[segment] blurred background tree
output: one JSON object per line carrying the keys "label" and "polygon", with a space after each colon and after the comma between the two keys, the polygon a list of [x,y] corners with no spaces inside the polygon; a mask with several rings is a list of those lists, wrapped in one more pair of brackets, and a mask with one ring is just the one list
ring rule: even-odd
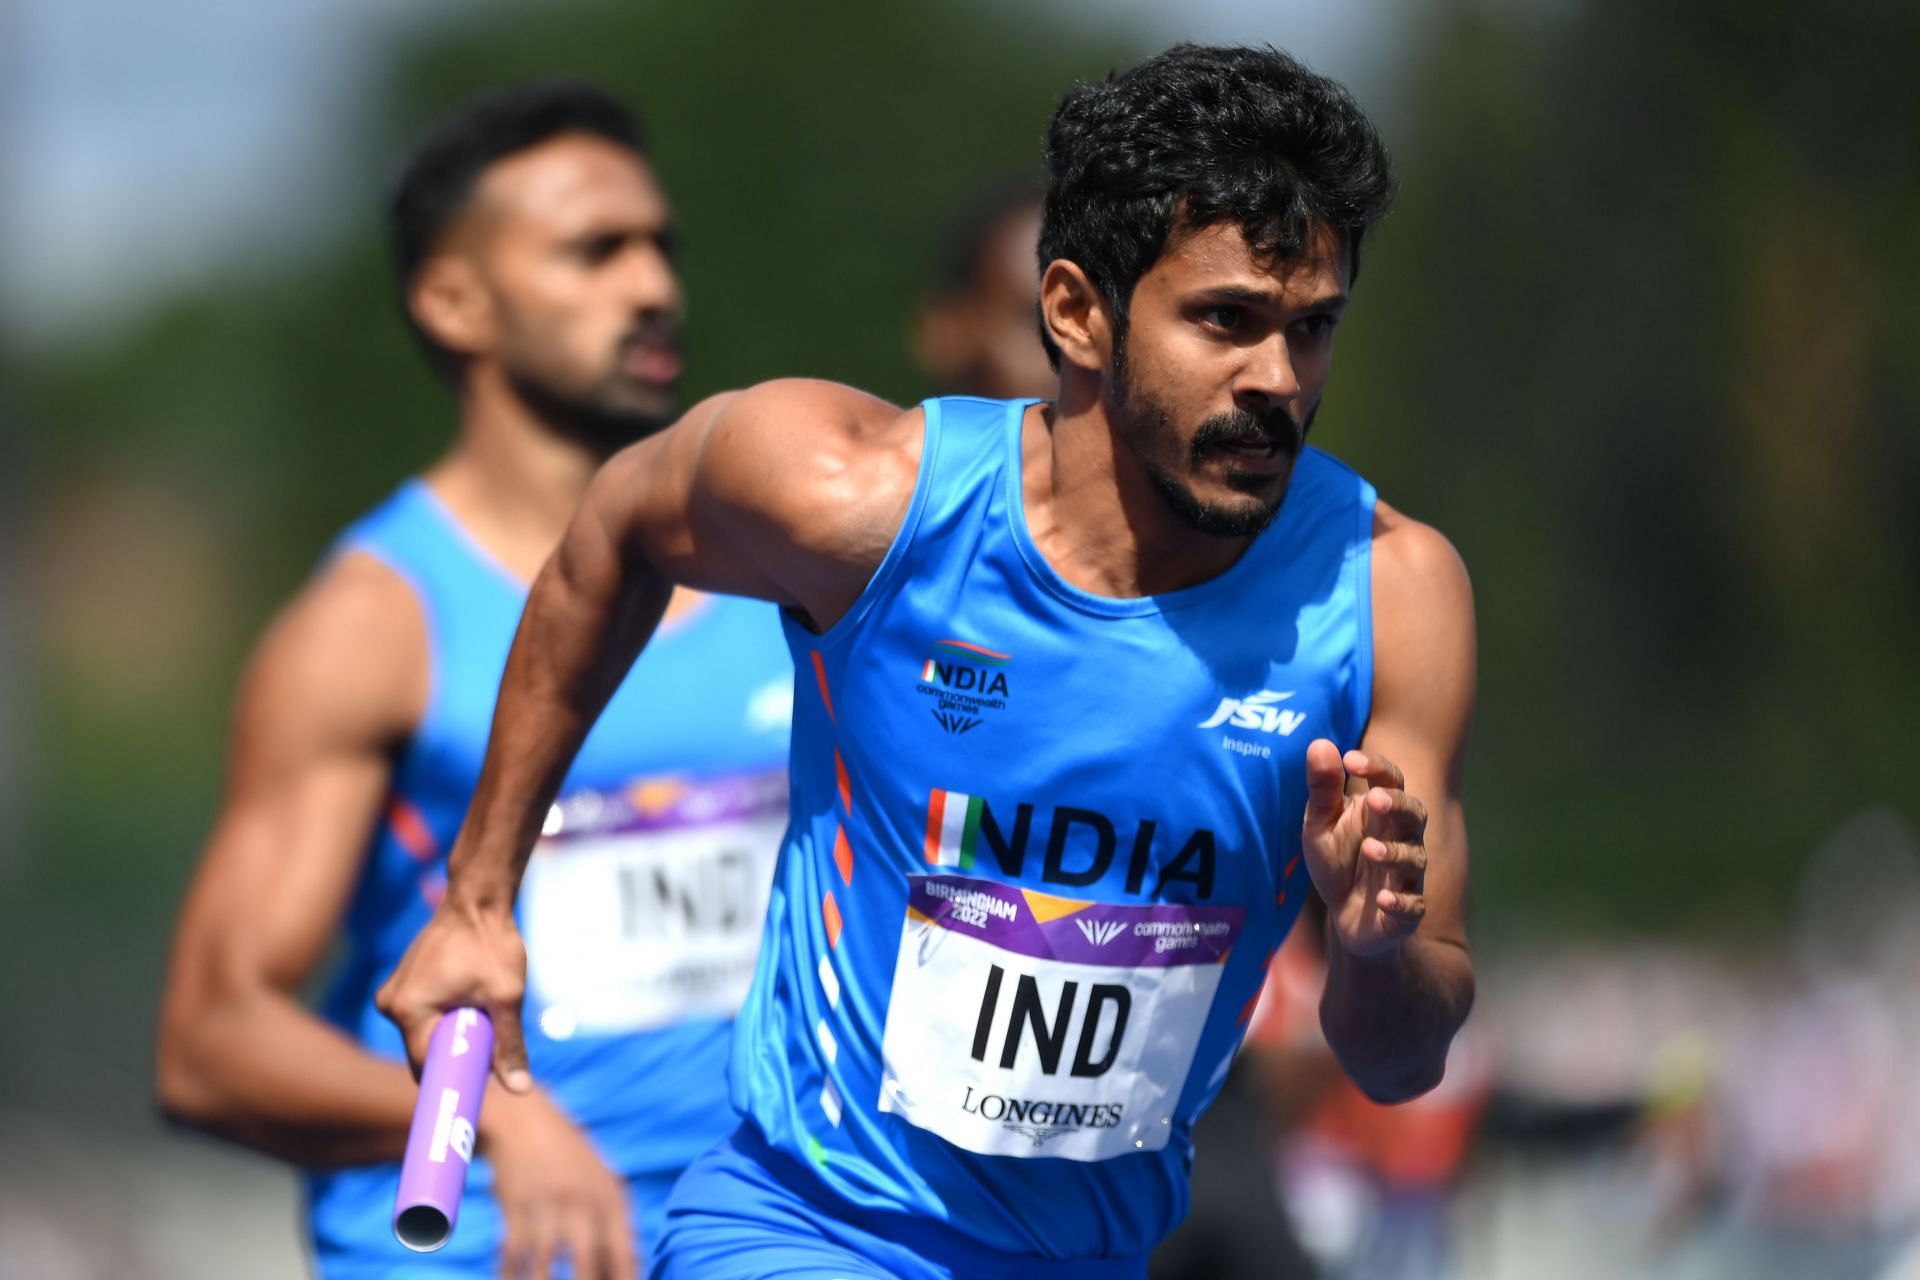
{"label": "blurred background tree", "polygon": [[1920,8],[1868,3],[1802,22],[1777,5],[1670,5],[1630,0],[1518,20],[1506,6],[1449,5],[1432,13],[1402,82],[1403,201],[1368,261],[1326,437],[1389,494],[1454,536],[1475,576],[1482,633],[1482,689],[1473,764],[1474,880],[1483,935],[1586,923],[1637,931],[1778,918],[1811,847],[1844,818],[1877,801],[1917,815],[1911,716],[1920,703],[1920,670],[1908,657],[1920,618],[1920,435],[1919,237],[1914,234],[1920,116],[1895,67],[1920,41]]}

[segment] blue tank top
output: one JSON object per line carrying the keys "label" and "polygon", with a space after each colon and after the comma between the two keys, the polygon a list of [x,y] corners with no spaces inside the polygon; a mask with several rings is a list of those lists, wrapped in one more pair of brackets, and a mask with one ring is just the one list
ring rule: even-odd
{"label": "blue tank top", "polygon": [[[612,1169],[657,1201],[676,1172],[737,1125],[723,1082],[733,1018],[752,978],[772,868],[788,817],[786,768],[793,676],[770,604],[708,596],[661,629],[582,746],[528,866],[518,910],[529,958],[525,1027],[533,1077],[587,1130]],[[446,857],[479,776],[502,669],[525,602],[525,587],[476,545],[425,485],[415,480],[344,533],[334,552],[371,554],[407,581],[424,611],[431,657],[431,692],[422,720],[396,761],[390,802],[373,840],[345,921],[344,964],[322,1008],[330,1019],[376,1054],[403,1060],[402,1040],[371,999],[444,892]],[[349,1274],[365,1259],[411,1259],[392,1238],[389,1223],[399,1167],[395,1163],[313,1175],[308,1186],[316,1249],[329,1273]],[[455,1237],[435,1261],[492,1262],[500,1231],[489,1164],[476,1158]],[[655,1226],[659,1205],[636,1203],[637,1216]]]}
{"label": "blue tank top", "polygon": [[794,817],[776,874],[765,941],[730,1068],[735,1101],[773,1146],[809,1165],[827,1191],[867,1213],[893,1211],[946,1222],[995,1250],[1060,1259],[1129,1258],[1145,1253],[1186,1215],[1192,1124],[1223,1082],[1276,949],[1312,888],[1300,858],[1307,743],[1322,735],[1349,749],[1365,729],[1371,687],[1370,560],[1373,489],[1320,451],[1303,452],[1279,516],[1228,571],[1192,588],[1136,600],[1096,597],[1065,582],[1038,552],[1026,529],[1019,458],[1024,401],[929,400],[917,490],[890,551],[853,608],[823,635],[786,620],[797,673],[792,769]]}

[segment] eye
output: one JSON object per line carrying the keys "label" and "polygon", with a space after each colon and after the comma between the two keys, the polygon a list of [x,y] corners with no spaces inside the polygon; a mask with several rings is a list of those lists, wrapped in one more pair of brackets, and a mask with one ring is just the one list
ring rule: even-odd
{"label": "eye", "polygon": [[1307,316],[1296,325],[1306,336],[1317,339],[1327,337],[1332,333],[1338,322],[1338,317],[1325,313]]}
{"label": "eye", "polygon": [[616,232],[591,237],[578,244],[578,252],[581,258],[590,265],[601,265],[609,261],[619,253],[624,243],[624,237]]}
{"label": "eye", "polygon": [[1200,312],[1200,320],[1205,326],[1218,331],[1228,333],[1235,332],[1241,328],[1244,322],[1244,313],[1240,308],[1232,306],[1211,306]]}

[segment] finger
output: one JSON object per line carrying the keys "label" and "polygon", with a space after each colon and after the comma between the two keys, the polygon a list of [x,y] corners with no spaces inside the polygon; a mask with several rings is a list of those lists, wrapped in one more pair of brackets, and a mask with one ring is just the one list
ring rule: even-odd
{"label": "finger", "polygon": [[615,1202],[603,1225],[601,1234],[602,1252],[607,1280],[639,1280],[640,1266],[624,1194],[616,1194]]}
{"label": "finger", "polygon": [[1423,918],[1426,912],[1426,903],[1423,894],[1398,893],[1382,888],[1376,895],[1375,904],[1384,916],[1392,921],[1415,925]]}
{"label": "finger", "polygon": [[1368,792],[1364,799],[1366,810],[1365,830],[1370,834],[1389,839],[1418,840],[1423,836],[1428,817],[1427,809],[1422,801],[1403,790],[1377,787]]}
{"label": "finger", "polygon": [[572,1252],[573,1280],[636,1280],[637,1268],[630,1239],[631,1232],[624,1193],[617,1187],[583,1214],[581,1235],[577,1237]]}
{"label": "finger", "polygon": [[516,999],[509,1002],[496,1004],[491,1011],[494,1033],[493,1070],[501,1085],[513,1094],[526,1094],[532,1086],[521,1020],[521,1002]]}
{"label": "finger", "polygon": [[564,1213],[556,1240],[554,1262],[564,1259],[570,1263],[571,1280],[604,1280],[599,1234],[594,1211],[585,1205]]}
{"label": "finger", "polygon": [[523,1269],[515,1274],[528,1280],[550,1280],[552,1262],[558,1238],[559,1223],[555,1214],[550,1211],[536,1210],[528,1214],[527,1247],[524,1254]]}
{"label": "finger", "polygon": [[1404,788],[1404,777],[1399,767],[1386,757],[1380,754],[1354,750],[1346,753],[1342,761],[1348,772],[1376,787]]}
{"label": "finger", "polygon": [[502,1200],[500,1204],[504,1225],[501,1253],[500,1274],[503,1280],[516,1280],[524,1274],[530,1258],[531,1248],[523,1207],[519,1203]]}
{"label": "finger", "polygon": [[402,1032],[410,1068],[416,1081],[420,1078],[434,1027],[438,1019],[437,1011],[430,1011],[423,1016],[406,1000],[400,987],[400,972],[396,970],[376,992],[375,1007]]}
{"label": "finger", "polygon": [[1369,839],[1362,841],[1362,857],[1379,868],[1369,883],[1375,890],[1383,888],[1404,895],[1422,895],[1425,888],[1426,852],[1422,846]]}
{"label": "finger", "polygon": [[1411,842],[1385,841],[1371,836],[1362,840],[1361,851],[1368,860],[1382,866],[1406,871],[1423,878],[1428,862],[1428,855],[1423,845]]}
{"label": "finger", "polygon": [[501,1275],[504,1280],[522,1280],[538,1273],[537,1268],[552,1250],[551,1214],[539,1203],[516,1202],[510,1205],[503,1202],[502,1208],[506,1223],[506,1232],[501,1254]]}
{"label": "finger", "polygon": [[641,1265],[638,1253],[632,1240],[630,1230],[623,1230],[619,1235],[607,1241],[607,1259],[609,1280],[638,1280],[641,1274]]}
{"label": "finger", "polygon": [[1325,830],[1337,824],[1345,811],[1345,790],[1347,775],[1338,749],[1330,740],[1322,738],[1310,743],[1306,755],[1307,788],[1308,794],[1304,823],[1307,830]]}

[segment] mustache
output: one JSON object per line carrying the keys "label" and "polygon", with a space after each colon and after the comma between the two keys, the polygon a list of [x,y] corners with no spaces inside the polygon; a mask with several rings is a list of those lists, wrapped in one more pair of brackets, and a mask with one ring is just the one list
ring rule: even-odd
{"label": "mustache", "polygon": [[1272,445],[1282,453],[1297,454],[1304,443],[1305,428],[1283,409],[1277,407],[1263,414],[1240,408],[1206,418],[1197,428],[1190,447],[1193,458],[1197,461],[1210,452],[1229,447]]}
{"label": "mustache", "polygon": [[641,346],[653,347],[664,346],[678,349],[682,342],[682,326],[678,320],[669,315],[644,316],[621,335],[617,345],[622,353]]}

